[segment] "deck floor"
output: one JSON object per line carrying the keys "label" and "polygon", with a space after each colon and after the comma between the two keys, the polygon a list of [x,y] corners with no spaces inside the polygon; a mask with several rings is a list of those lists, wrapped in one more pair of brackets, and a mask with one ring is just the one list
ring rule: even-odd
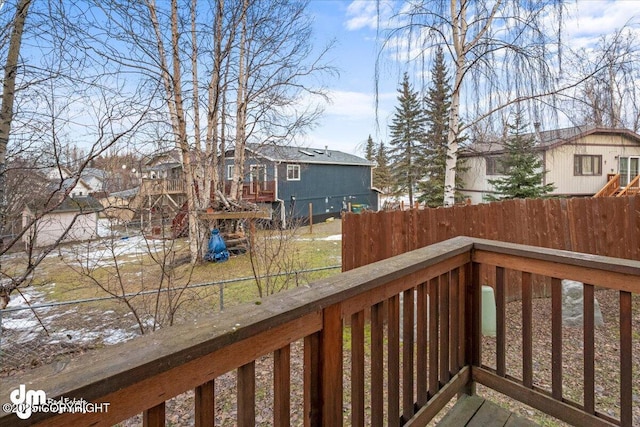
{"label": "deck floor", "polygon": [[469,396],[464,394],[456,403],[453,407],[441,421],[437,425],[443,427],[459,427],[463,426],[474,427],[486,426],[487,427],[496,427],[500,426],[513,427],[531,427],[538,426],[538,424],[509,412],[509,411],[477,395]]}

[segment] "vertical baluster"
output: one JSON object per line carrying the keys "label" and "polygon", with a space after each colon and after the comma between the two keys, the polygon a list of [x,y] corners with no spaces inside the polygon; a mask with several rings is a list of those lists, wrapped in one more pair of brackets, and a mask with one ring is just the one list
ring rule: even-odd
{"label": "vertical baluster", "polygon": [[284,347],[279,349],[274,352],[274,425],[279,426],[288,427],[290,423],[290,344]]}
{"label": "vertical baluster", "polygon": [[352,341],[351,346],[351,406],[352,415],[351,426],[364,426],[364,393],[365,389],[364,370],[364,312],[360,311],[352,315],[351,320],[351,337]]}
{"label": "vertical baluster", "polygon": [[143,427],[165,427],[165,401],[154,407],[148,409],[143,412]]}
{"label": "vertical baluster", "polygon": [[497,375],[504,377],[506,374],[506,339],[505,286],[504,276],[505,271],[503,267],[497,267],[496,270],[496,371]]}
{"label": "vertical baluster", "polygon": [[531,273],[523,272],[522,275],[522,346],[523,368],[523,382],[526,388],[532,388],[533,382],[532,359],[532,300],[531,277]]}
{"label": "vertical baluster", "polygon": [[427,362],[427,284],[423,283],[418,286],[417,297],[417,335],[416,339],[417,343],[416,365],[417,369],[416,377],[417,395],[417,403],[419,407],[424,406],[428,400],[427,387],[427,371],[428,367]]}
{"label": "vertical baluster", "polygon": [[429,292],[428,296],[429,300],[429,332],[428,336],[429,344],[429,375],[428,379],[429,387],[429,397],[432,397],[439,391],[438,365],[438,347],[439,343],[438,334],[439,325],[438,294],[438,278],[430,279],[429,286]]}
{"label": "vertical baluster", "polygon": [[238,426],[243,427],[255,427],[255,360],[249,363],[238,368],[237,373],[237,405],[238,411],[237,418]]}
{"label": "vertical baluster", "polygon": [[632,374],[633,370],[632,363],[632,296],[631,292],[620,291],[620,320],[620,400],[620,421],[622,426],[631,426],[633,421],[632,406]]}
{"label": "vertical baluster", "polygon": [[468,328],[467,335],[467,344],[468,358],[467,362],[475,366],[480,366],[481,362],[481,294],[480,271],[480,263],[472,263],[471,272],[471,279],[468,283],[467,298],[465,309],[467,310],[468,319],[466,323]]}
{"label": "vertical baluster", "polygon": [[403,356],[402,363],[403,379],[402,383],[403,391],[403,420],[407,421],[414,415],[414,382],[413,378],[414,368],[414,289],[410,289],[403,292]]}
{"label": "vertical baluster", "polygon": [[466,336],[465,323],[466,309],[466,301],[467,289],[466,291],[467,281],[471,279],[470,264],[466,264],[460,271],[459,290],[458,295],[460,296],[458,305],[460,322],[459,333],[458,369],[459,369],[466,365],[465,359],[466,351],[466,342],[465,344]]}
{"label": "vertical baluster", "polygon": [[551,299],[552,311],[552,394],[553,398],[561,401],[563,393],[562,388],[563,372],[562,365],[562,287],[561,280],[557,278],[552,278],[552,297]]}
{"label": "vertical baluster", "polygon": [[322,421],[323,425],[329,425],[338,427],[342,425],[343,419],[343,370],[342,366],[343,356],[342,352],[343,348],[343,335],[341,311],[341,306],[337,304],[328,307],[323,310],[323,326],[321,343],[322,401]]}
{"label": "vertical baluster", "polygon": [[449,308],[449,273],[446,273],[440,276],[439,282],[440,288],[439,293],[440,335],[440,360],[439,364],[440,370],[440,381],[442,385],[448,382],[450,378],[449,365],[449,335],[450,331]]}
{"label": "vertical baluster", "polygon": [[383,343],[383,338],[384,332],[383,328],[384,322],[383,303],[379,303],[371,307],[371,425],[374,427],[381,427],[384,425],[383,412],[384,399],[383,401],[384,386]]}
{"label": "vertical baluster", "polygon": [[304,427],[319,426],[322,424],[322,396],[320,358],[320,331],[304,338]]}
{"label": "vertical baluster", "polygon": [[387,320],[388,330],[388,346],[387,369],[388,377],[387,381],[388,399],[387,403],[388,407],[387,413],[389,426],[394,426],[399,425],[400,420],[399,405],[399,388],[400,378],[399,367],[400,363],[399,350],[399,295],[395,295],[387,300],[388,308],[388,316]]}
{"label": "vertical baluster", "polygon": [[449,372],[455,375],[459,370],[459,362],[458,358],[459,344],[459,332],[460,324],[458,299],[460,298],[458,291],[459,289],[459,269],[455,269],[450,274],[450,317],[451,321],[450,346],[450,359]]}
{"label": "vertical baluster", "polygon": [[594,303],[594,286],[585,284],[583,293],[584,307],[583,330],[584,342],[584,410],[590,414],[595,414],[595,340]]}
{"label": "vertical baluster", "polygon": [[211,380],[200,386],[196,387],[194,399],[195,401],[195,427],[206,427],[213,426],[215,421],[215,385],[214,380]]}

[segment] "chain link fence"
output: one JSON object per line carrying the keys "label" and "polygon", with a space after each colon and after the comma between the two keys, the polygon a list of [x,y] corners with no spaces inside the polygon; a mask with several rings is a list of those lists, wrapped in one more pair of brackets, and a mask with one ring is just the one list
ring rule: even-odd
{"label": "chain link fence", "polygon": [[[73,357],[89,350],[126,341],[140,335],[174,324],[182,323],[203,315],[221,311],[232,305],[247,302],[241,291],[249,286],[255,286],[255,278],[246,277],[193,285],[180,289],[166,289],[140,292],[119,297],[102,297],[63,302],[46,302],[46,287],[37,290],[29,288],[12,298],[12,303],[5,309],[0,311],[0,376],[9,376],[45,364],[65,364]],[[308,283],[315,273],[330,270],[341,269],[340,265],[324,267],[294,272],[297,284]],[[276,277],[292,273],[281,273],[270,277]]]}

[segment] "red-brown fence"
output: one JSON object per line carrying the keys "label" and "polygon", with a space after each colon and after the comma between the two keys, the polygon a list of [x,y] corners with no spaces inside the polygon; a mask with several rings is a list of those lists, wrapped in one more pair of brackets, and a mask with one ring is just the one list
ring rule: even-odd
{"label": "red-brown fence", "polygon": [[[486,204],[445,208],[371,212],[344,215],[342,225],[342,265],[344,271],[458,236],[466,236],[621,258],[640,260],[640,197],[623,197],[513,200]],[[493,284],[492,273],[486,272],[487,282]]]}

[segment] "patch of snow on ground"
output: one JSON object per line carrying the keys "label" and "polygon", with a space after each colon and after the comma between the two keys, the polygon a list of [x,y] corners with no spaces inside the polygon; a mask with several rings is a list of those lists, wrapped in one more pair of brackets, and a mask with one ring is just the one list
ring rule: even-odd
{"label": "patch of snow on ground", "polygon": [[140,335],[137,333],[127,332],[122,329],[108,329],[102,332],[104,337],[103,342],[107,345],[111,345],[127,341],[136,337]]}
{"label": "patch of snow on ground", "polygon": [[60,250],[60,254],[52,254],[49,256],[61,256],[67,262],[81,262],[86,267],[90,269],[102,267],[114,266],[116,258],[120,264],[136,261],[141,256],[153,252],[158,252],[162,250],[165,242],[161,240],[148,239],[141,235],[129,236],[118,239],[107,239],[86,243],[77,244]]}
{"label": "patch of snow on ground", "polygon": [[325,238],[322,240],[333,241],[341,241],[342,239],[342,235],[340,234],[335,234],[337,235],[332,235]]}

